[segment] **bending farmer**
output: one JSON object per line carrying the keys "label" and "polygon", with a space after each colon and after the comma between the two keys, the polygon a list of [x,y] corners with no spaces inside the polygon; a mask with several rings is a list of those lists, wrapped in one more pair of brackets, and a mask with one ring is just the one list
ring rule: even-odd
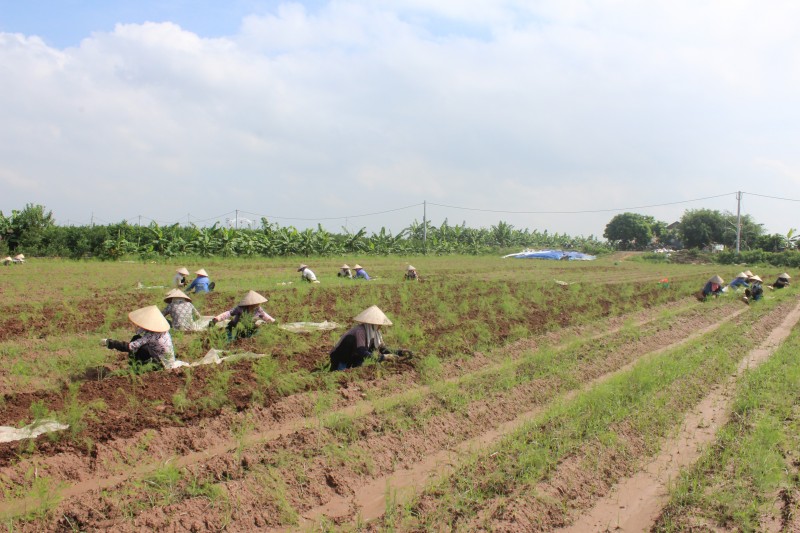
{"label": "bending farmer", "polygon": [[101,339],[101,344],[107,348],[129,353],[129,364],[133,366],[143,364],[154,363],[167,369],[173,368],[175,364],[175,356],[173,342],[169,332],[170,326],[156,305],[134,310],[128,314],[128,318],[137,328],[136,333],[129,342],[106,339]]}
{"label": "bending farmer", "polygon": [[374,305],[359,313],[353,320],[359,323],[343,334],[330,353],[330,367],[332,371],[361,366],[366,358],[371,356],[376,349],[381,354],[377,361],[396,360],[400,357],[413,357],[413,352],[403,349],[394,351],[387,348],[384,343],[380,329],[384,326],[389,326],[393,324],[378,307]]}
{"label": "bending farmer", "polygon": [[238,337],[250,337],[256,333],[257,327],[267,322],[274,323],[275,319],[265,312],[259,305],[269,300],[255,291],[250,290],[242,299],[237,306],[216,316],[211,321],[211,325],[230,318],[230,320],[226,327],[229,339],[234,339],[234,330],[245,315],[252,320],[252,326],[245,327],[241,328],[236,332]]}

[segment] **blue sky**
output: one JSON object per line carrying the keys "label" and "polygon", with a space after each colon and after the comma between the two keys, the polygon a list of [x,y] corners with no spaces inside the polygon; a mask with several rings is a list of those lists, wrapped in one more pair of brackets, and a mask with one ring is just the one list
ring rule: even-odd
{"label": "blue sky", "polygon": [[[686,202],[634,210],[671,223],[688,208],[736,209],[734,191],[745,191],[742,209],[775,233],[798,226],[796,203],[763,196],[800,199],[799,40],[793,25],[800,12],[795,2],[710,1],[440,0],[297,2],[234,0],[227,2],[57,2],[0,0],[0,180],[0,208],[5,214],[30,202],[46,205],[61,223],[115,222],[123,219],[204,222],[239,210],[254,220],[264,214],[283,224],[398,230],[423,217],[421,203],[427,201],[431,220],[487,227],[503,219],[518,227],[599,236],[617,208]],[[405,208],[367,217],[353,216]]]}

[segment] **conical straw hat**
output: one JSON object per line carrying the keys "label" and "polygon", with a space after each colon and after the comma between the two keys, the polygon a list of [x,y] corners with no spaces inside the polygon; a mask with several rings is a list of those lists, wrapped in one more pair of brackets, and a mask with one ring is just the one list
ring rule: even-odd
{"label": "conical straw hat", "polygon": [[785,279],[791,279],[791,276],[787,273],[783,273],[777,277]]}
{"label": "conical straw hat", "polygon": [[754,274],[749,270],[747,270],[743,273],[748,277],[752,277]]}
{"label": "conical straw hat", "polygon": [[195,270],[195,274],[199,276],[203,276],[208,277],[208,273],[203,269],[200,269],[196,271]]}
{"label": "conical straw hat", "polygon": [[759,276],[755,275],[754,275],[750,277],[749,276],[748,281],[755,281],[762,282],[762,280]]}
{"label": "conical straw hat", "polygon": [[748,277],[747,273],[743,272],[741,272],[734,277],[739,278],[746,278]]}
{"label": "conical straw hat", "polygon": [[14,255],[14,259],[20,260],[25,259],[25,256],[21,253],[15,256]]}
{"label": "conical straw hat", "polygon": [[417,269],[411,265],[408,265],[407,270],[408,271],[414,271]]}
{"label": "conical straw hat", "polygon": [[717,284],[721,284],[720,285],[724,283],[723,279],[720,276],[716,275],[714,276],[708,280],[709,282]]}
{"label": "conical straw hat", "polygon": [[298,269],[297,272],[301,271],[306,268],[308,268],[306,264],[301,264]]}
{"label": "conical straw hat", "polygon": [[361,265],[357,264],[352,268],[357,269],[362,269],[363,267]]}
{"label": "conical straw hat", "polygon": [[190,273],[186,267],[182,267],[178,269],[175,272],[186,276],[190,275]]}
{"label": "conical straw hat", "polygon": [[345,269],[349,269],[348,270],[352,267],[348,266],[350,265],[344,264],[339,268],[343,270]]}
{"label": "conical straw hat", "polygon": [[186,300],[191,301],[191,298],[179,289],[171,289],[165,296],[164,301],[167,302],[174,298],[181,298]]}
{"label": "conical straw hat", "polygon": [[238,305],[241,306],[256,305],[267,302],[269,300],[257,292],[250,290],[241,300]]}
{"label": "conical straw hat", "polygon": [[9,256],[5,257],[2,261],[4,262],[8,262],[12,261],[12,258]]}
{"label": "conical straw hat", "polygon": [[367,324],[392,326],[392,322],[388,318],[375,304],[360,313],[353,319],[354,321]]}
{"label": "conical straw hat", "polygon": [[133,324],[148,331],[161,333],[166,332],[170,329],[169,323],[161,313],[157,306],[153,305],[135,310],[129,313],[128,318]]}

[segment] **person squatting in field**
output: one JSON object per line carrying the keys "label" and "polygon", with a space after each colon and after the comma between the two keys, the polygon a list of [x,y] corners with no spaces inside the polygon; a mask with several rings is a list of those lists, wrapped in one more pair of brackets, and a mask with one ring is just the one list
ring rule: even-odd
{"label": "person squatting in field", "polygon": [[770,286],[774,289],[781,289],[789,286],[791,277],[788,273],[783,273],[777,277],[779,278]]}
{"label": "person squatting in field", "polygon": [[701,290],[698,294],[698,300],[705,301],[710,294],[716,297],[722,294],[723,285],[724,283],[723,279],[720,276],[716,275],[709,279]]}
{"label": "person squatting in field", "polygon": [[419,279],[418,272],[417,274],[416,268],[411,265],[408,265],[404,278],[404,280],[409,281],[418,281]]}
{"label": "person squatting in field", "polygon": [[749,287],[745,291],[745,296],[741,299],[748,304],[752,301],[757,301],[763,298],[763,290],[762,281],[760,277],[756,275],[751,275],[748,279]]}
{"label": "person squatting in field", "polygon": [[167,305],[161,312],[167,318],[173,329],[184,331],[192,331],[197,329],[195,320],[201,318],[200,314],[191,302],[191,298],[184,293],[179,289],[173,289],[167,293],[164,299]]}
{"label": "person squatting in field", "polygon": [[330,353],[330,371],[336,371],[361,366],[367,357],[371,357],[376,349],[379,353],[378,361],[394,361],[413,356],[413,352],[405,349],[391,350],[386,347],[380,330],[382,326],[391,326],[392,322],[388,318],[377,306],[373,305],[360,313],[353,319],[357,324],[349,330],[343,334]]}
{"label": "person squatting in field", "polygon": [[353,278],[353,275],[350,266],[346,264],[345,264],[340,267],[340,271],[337,273],[337,277],[343,277],[351,279]]}
{"label": "person squatting in field", "polygon": [[307,265],[301,264],[297,271],[301,273],[301,280],[311,283],[319,283],[314,272],[309,269]]}
{"label": "person squatting in field", "polygon": [[101,345],[105,346],[110,349],[128,353],[128,361],[131,366],[150,364],[155,364],[167,369],[174,368],[176,360],[172,338],[169,332],[170,326],[166,319],[161,313],[157,306],[153,305],[135,310],[128,314],[128,318],[138,329],[129,342],[107,339],[101,339]]}
{"label": "person squatting in field", "polygon": [[[250,290],[235,307],[216,316],[211,319],[210,326],[230,318],[231,319],[226,328],[229,340],[233,340],[234,336],[243,338],[250,337],[256,333],[257,327],[265,323],[274,323],[275,319],[265,312],[259,305],[265,303],[269,300],[255,291]],[[252,325],[248,324],[243,324],[243,328],[235,329],[244,316],[252,320]]]}
{"label": "person squatting in field", "polygon": [[206,293],[213,289],[214,285],[210,281],[207,273],[203,268],[195,272],[196,277],[187,288],[187,293],[192,291],[196,293],[204,292]]}
{"label": "person squatting in field", "polygon": [[[740,287],[748,288],[749,286],[747,279],[749,278],[748,274],[744,272],[740,272],[728,285],[729,289],[736,290]],[[752,276],[752,273],[749,275]]]}
{"label": "person squatting in field", "polygon": [[355,271],[354,279],[361,279],[370,280],[371,278],[361,265],[357,264],[353,267]]}
{"label": "person squatting in field", "polygon": [[187,278],[190,274],[186,267],[182,267],[177,269],[174,277],[173,278],[173,287],[178,287],[178,288],[186,286],[187,282]]}

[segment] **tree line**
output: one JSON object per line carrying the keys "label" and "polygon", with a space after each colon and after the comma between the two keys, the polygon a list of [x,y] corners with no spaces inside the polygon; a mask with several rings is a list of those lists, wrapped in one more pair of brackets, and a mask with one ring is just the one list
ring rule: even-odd
{"label": "tree line", "polygon": [[[355,232],[343,227],[340,232],[331,232],[319,225],[314,229],[298,229],[293,226],[281,226],[262,217],[259,228],[230,228],[218,224],[208,227],[175,224],[163,226],[153,222],[145,226],[130,224],[126,221],[102,225],[61,226],[56,224],[52,212],[37,204],[28,204],[6,216],[0,210],[0,255],[23,253],[29,256],[114,259],[125,257],[150,258],[184,256],[332,256],[356,254],[387,255],[442,254],[494,254],[503,251],[527,248],[576,250],[592,254],[601,254],[617,250],[649,250],[661,247],[676,249],[703,249],[721,243],[729,250],[736,246],[736,215],[708,209],[687,210],[678,223],[668,224],[649,216],[629,212],[614,216],[605,227],[604,242],[594,237],[575,237],[564,234],[517,228],[503,220],[487,228],[470,228],[465,225],[451,225],[446,218],[440,225],[415,221],[395,235],[384,228],[369,234],[364,227]],[[763,225],[755,222],[749,214],[741,217],[741,252],[749,257],[764,258],[760,253],[797,251],[800,238],[792,228],[785,235],[765,233]]]}
{"label": "tree line", "polygon": [[[737,215],[730,213],[707,209],[695,209],[685,211],[679,222],[669,225],[662,221],[657,221],[653,217],[630,212],[617,215],[607,224],[603,235],[614,248],[621,250],[646,250],[658,247],[668,247],[674,249],[705,249],[717,244],[724,245],[726,249],[736,249],[737,233]],[[778,252],[796,250],[798,243],[797,229],[789,229],[787,234],[766,234],[762,224],[756,223],[750,215],[742,215],[739,220],[741,224],[740,241],[740,251],[751,251]]]}
{"label": "tree line", "polygon": [[0,211],[0,254],[24,253],[29,256],[114,259],[133,256],[144,258],[171,257],[188,255],[229,257],[234,256],[333,256],[357,254],[377,255],[450,254],[494,254],[501,250],[529,248],[551,248],[577,250],[595,254],[613,251],[609,244],[594,237],[574,237],[564,234],[516,228],[511,224],[501,221],[488,228],[470,228],[465,225],[450,225],[447,220],[440,224],[414,222],[396,234],[382,228],[377,232],[368,233],[364,227],[354,232],[342,227],[342,232],[331,232],[319,225],[314,229],[299,230],[293,226],[281,226],[262,217],[260,228],[231,228],[215,224],[209,227],[176,224],[163,226],[153,222],[146,226],[132,225],[124,221],[114,224],[82,226],[60,226],[55,223],[52,213],[40,205],[28,204],[23,210],[15,210],[7,217]]}

